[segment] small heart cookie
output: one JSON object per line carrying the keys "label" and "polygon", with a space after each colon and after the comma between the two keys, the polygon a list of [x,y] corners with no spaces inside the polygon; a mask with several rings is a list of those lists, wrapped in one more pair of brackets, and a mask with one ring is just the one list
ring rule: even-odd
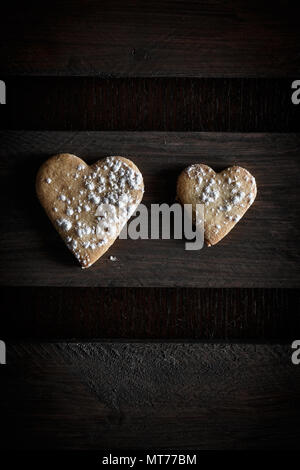
{"label": "small heart cookie", "polygon": [[227,235],[250,207],[255,199],[257,191],[255,178],[244,168],[237,166],[230,167],[219,173],[215,173],[213,169],[203,164],[194,164],[185,169],[180,175],[177,182],[177,198],[183,204],[193,204],[193,219],[195,223],[195,216],[196,204],[204,204],[204,238],[208,246],[214,245]]}
{"label": "small heart cookie", "polygon": [[134,163],[128,159],[118,156],[108,157],[89,166],[83,160],[72,154],[59,154],[46,161],[39,169],[36,180],[36,189],[38,197],[48,216],[62,238],[84,268],[91,266],[97,259],[103,255],[114,242],[120,233],[123,227],[134,212],[143,198],[144,186],[142,175]]}

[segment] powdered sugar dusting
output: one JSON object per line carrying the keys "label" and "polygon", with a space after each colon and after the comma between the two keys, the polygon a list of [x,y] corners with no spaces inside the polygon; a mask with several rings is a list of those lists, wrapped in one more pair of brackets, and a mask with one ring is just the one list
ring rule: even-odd
{"label": "powdered sugar dusting", "polygon": [[49,181],[45,178],[45,184],[53,184],[53,202],[52,211],[56,223],[69,248],[84,267],[90,266],[93,261],[91,254],[103,247],[117,236],[130,215],[134,212],[141,198],[143,191],[143,180],[140,172],[135,170],[126,162],[117,157],[107,157],[106,159],[93,165],[91,172],[89,167],[82,164],[78,164],[64,175],[63,179],[57,185],[54,180]]}
{"label": "powdered sugar dusting", "polygon": [[183,203],[204,204],[205,208],[205,228],[206,238],[213,237],[212,245],[220,239],[239,221],[241,217],[254,201],[256,194],[256,185],[255,178],[246,170],[240,167],[230,167],[226,170],[220,173],[216,173],[210,168],[205,165],[199,164],[195,164],[185,169],[185,174],[190,181],[186,195],[182,197],[182,192],[184,187],[178,189],[180,193],[179,198]]}

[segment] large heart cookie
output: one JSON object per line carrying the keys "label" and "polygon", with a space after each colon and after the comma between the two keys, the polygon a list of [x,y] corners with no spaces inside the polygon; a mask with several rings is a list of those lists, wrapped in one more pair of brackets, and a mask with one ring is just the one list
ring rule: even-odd
{"label": "large heart cookie", "polygon": [[214,245],[227,235],[250,207],[255,199],[257,191],[255,178],[244,168],[237,166],[230,167],[219,173],[215,173],[213,169],[203,164],[194,164],[185,169],[179,176],[177,184],[177,197],[182,204],[193,204],[193,218],[195,222],[196,204],[204,204],[204,238],[208,246]]}
{"label": "large heart cookie", "polygon": [[133,162],[121,156],[108,157],[90,166],[77,156],[69,154],[60,154],[49,159],[42,165],[38,172],[36,182],[36,189],[38,197],[48,216],[68,247],[74,254],[84,269],[90,266],[103,255],[114,242],[120,233],[123,227],[136,209],[142,199],[144,190],[143,178],[139,170]]}

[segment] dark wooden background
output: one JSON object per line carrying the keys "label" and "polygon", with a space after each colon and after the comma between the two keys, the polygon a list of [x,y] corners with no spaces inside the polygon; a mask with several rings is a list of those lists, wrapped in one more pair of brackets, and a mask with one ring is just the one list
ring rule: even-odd
{"label": "dark wooden background", "polygon": [[[20,254],[19,271],[12,269],[16,260],[16,234],[2,217],[1,237],[6,247],[1,270],[2,312],[0,338],[7,341],[8,365],[0,368],[3,427],[1,446],[12,448],[39,449],[65,448],[76,449],[165,447],[191,449],[297,448],[299,441],[300,396],[299,367],[291,365],[291,341],[300,337],[299,293],[296,267],[297,243],[291,237],[284,250],[283,266],[293,267],[283,275],[284,283],[267,284],[260,276],[256,284],[242,283],[243,288],[216,288],[73,287],[30,286],[30,267],[24,268],[36,245],[27,244]],[[227,2],[116,2],[53,2],[36,7],[18,5],[13,1],[5,5],[0,21],[0,79],[6,79],[8,102],[0,111],[0,122],[5,138],[11,137],[11,165],[20,158],[18,143],[12,130],[20,132],[27,152],[32,142],[32,131],[38,131],[39,147],[34,149],[33,164],[44,157],[49,140],[44,131],[127,131],[268,133],[270,162],[272,147],[288,172],[291,155],[296,169],[299,136],[287,134],[300,132],[300,107],[291,104],[291,83],[300,73],[298,9],[283,2],[249,2],[238,0]],[[203,340],[210,343],[148,343],[152,339]],[[295,173],[290,176],[294,189],[286,217],[297,209]],[[7,176],[8,161],[1,159],[1,174]],[[99,339],[123,339],[124,343],[106,343]],[[288,200],[283,185],[279,196],[283,202]],[[298,231],[297,219],[291,218],[289,224]],[[60,250],[61,242],[54,237],[51,242]],[[22,226],[23,215],[11,227]],[[283,223],[278,230],[288,235]],[[137,344],[129,344],[130,340],[144,340]],[[41,281],[47,277],[47,270],[41,274]],[[287,155],[283,142],[290,147]],[[273,132],[286,134],[272,137]]]}
{"label": "dark wooden background", "polygon": [[23,4],[15,0],[11,0],[2,7],[0,35],[0,73],[35,75],[86,75],[107,77],[118,76],[143,77],[147,76],[220,77],[257,77],[292,76],[298,73],[300,64],[299,49],[300,34],[299,27],[299,6],[295,1],[287,5],[285,1],[257,0],[216,0],[196,1],[174,0],[104,0],[100,2],[96,0],[58,0],[46,1],[40,4]]}
{"label": "dark wooden background", "polygon": [[0,289],[2,302],[1,337],[11,340],[59,340],[72,339],[77,341],[115,338],[125,340],[179,340],[238,341],[255,342],[268,341],[289,343],[299,336],[300,327],[299,308],[299,289],[283,289],[215,288],[211,289],[187,288],[89,288],[26,287],[18,288],[10,287]]}
{"label": "dark wooden background", "polygon": [[[0,397],[1,421],[4,431],[1,437],[1,445],[13,449],[47,450],[51,458],[53,449],[84,449],[103,450],[108,454],[114,449],[134,449],[173,449],[175,454],[180,450],[226,450],[231,449],[296,450],[299,442],[299,405],[300,367],[292,365],[290,358],[291,346],[259,344],[123,343],[10,343],[8,360],[11,365],[0,367],[1,380]],[[33,466],[38,456],[22,456],[24,463],[29,457]]]}
{"label": "dark wooden background", "polygon": [[15,77],[1,74],[7,85],[7,106],[0,106],[0,124],[2,129],[26,130],[77,131],[126,131],[205,132],[300,132],[300,106],[293,105],[291,98],[292,91],[291,84],[299,75],[292,75],[288,78],[181,78],[112,78],[106,79],[95,77],[51,77],[29,76]]}

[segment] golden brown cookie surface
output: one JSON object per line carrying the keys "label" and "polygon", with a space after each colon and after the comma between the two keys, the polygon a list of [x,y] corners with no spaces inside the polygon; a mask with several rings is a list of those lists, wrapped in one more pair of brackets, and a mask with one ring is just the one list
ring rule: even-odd
{"label": "golden brown cookie surface", "polygon": [[103,255],[114,242],[120,233],[124,225],[134,212],[142,199],[144,190],[143,178],[139,170],[131,160],[118,156],[108,157],[90,166],[77,156],[70,154],[59,154],[46,161],[39,169],[36,180],[36,189],[38,197],[52,223],[84,269],[90,266]]}
{"label": "golden brown cookie surface", "polygon": [[208,246],[214,245],[227,235],[250,207],[255,199],[257,191],[255,178],[244,168],[237,166],[230,167],[219,173],[215,173],[213,169],[203,164],[194,164],[185,169],[180,175],[177,182],[177,198],[183,204],[193,204],[193,214],[195,217],[195,212],[196,204],[204,204],[204,237]]}

